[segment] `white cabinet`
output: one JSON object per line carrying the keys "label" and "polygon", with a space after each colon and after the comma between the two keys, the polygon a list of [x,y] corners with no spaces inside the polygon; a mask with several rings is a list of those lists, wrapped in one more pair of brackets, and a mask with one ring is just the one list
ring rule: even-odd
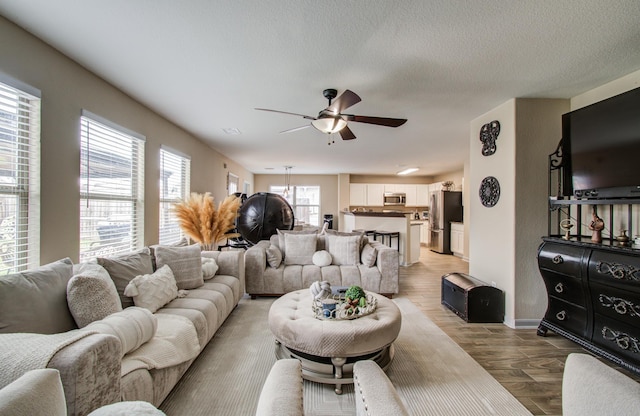
{"label": "white cabinet", "polygon": [[460,256],[464,256],[464,225],[461,223],[451,223],[450,240],[450,250],[455,254]]}
{"label": "white cabinet", "polygon": [[350,183],[350,200],[349,205],[354,206],[363,206],[367,205],[367,184],[362,184]]}
{"label": "white cabinet", "polygon": [[429,206],[429,199],[430,185],[419,184],[417,185],[416,186],[416,206],[422,207],[426,207]]}
{"label": "white cabinet", "polygon": [[409,184],[411,185],[404,185],[404,191],[406,195],[406,206],[409,207],[414,207],[418,206],[417,201],[417,185],[413,185]]}
{"label": "white cabinet", "polygon": [[429,246],[430,238],[429,221],[423,221],[420,228],[420,241],[421,245]]}
{"label": "white cabinet", "polygon": [[438,191],[442,190],[442,183],[440,182],[436,182],[438,183],[433,183],[429,185],[430,189],[430,192]]}
{"label": "white cabinet", "polygon": [[367,184],[367,194],[366,198],[367,202],[366,205],[371,206],[384,206],[384,196],[385,188],[383,184]]}

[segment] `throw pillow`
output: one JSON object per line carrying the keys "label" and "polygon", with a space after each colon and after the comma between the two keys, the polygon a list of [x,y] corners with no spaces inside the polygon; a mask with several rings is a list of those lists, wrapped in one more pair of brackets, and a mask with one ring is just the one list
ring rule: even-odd
{"label": "throw pillow", "polygon": [[285,265],[309,265],[313,264],[312,257],[316,250],[316,245],[317,233],[311,234],[285,234],[285,245],[287,248],[287,253],[284,258]]}
{"label": "throw pillow", "polygon": [[138,276],[130,281],[124,291],[125,295],[133,298],[135,306],[146,308],[152,313],[168,303],[172,300],[178,297],[178,288],[172,270],[168,265],[164,265],[154,273],[145,275]]}
{"label": "throw pillow", "polygon": [[339,265],[356,265],[360,263],[360,246],[361,236],[359,235],[345,236],[328,234],[326,239],[328,250],[332,257],[332,264]]}
{"label": "throw pillow", "polygon": [[291,230],[281,230],[277,229],[278,241],[278,245],[283,257],[283,259],[286,258],[286,248],[285,235],[289,234],[294,235],[313,234],[317,235],[317,230],[301,230],[297,231]]}
{"label": "throw pillow", "polygon": [[283,256],[281,251],[278,247],[274,245],[270,245],[266,250],[266,256],[268,265],[273,268],[278,268],[282,262]]}
{"label": "throw pillow", "polygon": [[86,326],[83,330],[90,331],[96,331],[102,334],[106,334],[113,335],[120,339],[122,347],[122,356],[131,351],[135,350],[148,341],[155,335],[157,328],[157,318],[148,309],[134,306],[110,315],[101,320],[92,323]]}
{"label": "throw pillow", "polygon": [[74,320],[67,305],[66,292],[68,282],[72,276],[72,262],[68,257],[31,270],[0,276],[0,333],[13,333],[22,332],[48,334],[52,334],[64,332],[77,328]]}
{"label": "throw pillow", "polygon": [[368,243],[368,239],[366,235],[362,231],[344,232],[328,229],[325,234],[328,234],[338,236],[359,236],[361,237],[360,244],[360,248],[361,250],[364,246],[364,245]]}
{"label": "throw pillow", "polygon": [[208,280],[214,277],[217,272],[219,268],[214,258],[203,257],[201,258],[202,266],[202,274],[204,280]]}
{"label": "throw pillow", "polygon": [[156,246],[155,251],[156,264],[158,269],[165,265],[170,267],[177,283],[178,289],[194,289],[204,285],[204,281],[202,271],[202,265],[201,248],[199,243],[184,247]]}
{"label": "throw pillow", "polygon": [[107,271],[101,265],[94,263],[82,263],[73,267],[74,276],[69,281],[67,285],[67,302],[71,313],[78,327],[82,328],[94,321],[100,320],[111,314],[122,310],[122,306],[120,300],[117,290]]}
{"label": "throw pillow", "polygon": [[325,250],[321,250],[314,253],[312,259],[314,265],[321,267],[328,266],[330,265],[332,261],[332,257],[330,253]]}
{"label": "throw pillow", "polygon": [[118,256],[106,258],[97,258],[98,264],[105,268],[109,274],[115,285],[121,300],[122,307],[126,308],[134,305],[133,300],[124,294],[124,289],[132,279],[139,275],[141,275],[153,273],[153,266],[152,259],[149,248],[146,247],[139,251]]}
{"label": "throw pillow", "polygon": [[377,258],[377,249],[370,244],[366,244],[362,250],[361,255],[361,260],[362,264],[368,267],[372,267],[375,265]]}

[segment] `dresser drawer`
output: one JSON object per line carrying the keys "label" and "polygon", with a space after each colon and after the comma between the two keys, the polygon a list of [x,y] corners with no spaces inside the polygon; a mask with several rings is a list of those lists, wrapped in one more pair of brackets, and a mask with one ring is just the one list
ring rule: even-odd
{"label": "dresser drawer", "polygon": [[587,313],[585,308],[563,301],[552,296],[549,296],[549,305],[545,317],[549,321],[581,337],[586,337],[587,319]]}
{"label": "dresser drawer", "polygon": [[626,290],[623,290],[608,286],[593,283],[591,286],[591,293],[594,310],[595,313],[615,319],[632,326],[640,327],[640,294]]}
{"label": "dresser drawer", "polygon": [[556,297],[581,306],[586,306],[586,298],[584,294],[582,282],[580,278],[571,277],[560,274],[543,269],[540,272],[543,278],[548,295]]}
{"label": "dresser drawer", "polygon": [[640,257],[622,254],[597,251],[594,251],[588,266],[588,275],[590,280],[595,282],[622,287],[637,287],[640,283]]}
{"label": "dresser drawer", "polygon": [[640,334],[637,327],[626,325],[618,321],[607,318],[596,314],[592,342],[616,355],[623,357],[636,365],[640,363]]}
{"label": "dresser drawer", "polygon": [[539,267],[565,274],[580,277],[581,275],[581,261],[584,253],[584,249],[580,247],[546,242],[538,252],[538,261]]}

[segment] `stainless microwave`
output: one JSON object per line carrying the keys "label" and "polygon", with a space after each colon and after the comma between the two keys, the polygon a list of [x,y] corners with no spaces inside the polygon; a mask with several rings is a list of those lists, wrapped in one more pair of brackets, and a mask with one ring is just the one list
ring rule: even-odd
{"label": "stainless microwave", "polygon": [[384,206],[405,206],[406,202],[406,194],[404,193],[397,193],[385,192],[383,202],[384,200]]}

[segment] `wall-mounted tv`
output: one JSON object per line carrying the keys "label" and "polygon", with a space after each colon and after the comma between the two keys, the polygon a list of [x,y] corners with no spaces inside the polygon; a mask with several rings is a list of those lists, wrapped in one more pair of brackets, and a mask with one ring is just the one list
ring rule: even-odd
{"label": "wall-mounted tv", "polygon": [[574,111],[562,115],[563,141],[564,154],[570,157],[565,166],[570,173],[572,189],[565,191],[565,195],[573,195],[580,198],[640,198],[640,87],[627,92]]}

